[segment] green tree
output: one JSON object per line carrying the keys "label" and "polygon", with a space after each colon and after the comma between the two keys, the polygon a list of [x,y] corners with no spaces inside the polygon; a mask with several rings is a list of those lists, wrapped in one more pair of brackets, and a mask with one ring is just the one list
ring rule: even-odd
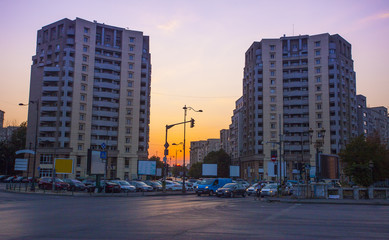
{"label": "green tree", "polygon": [[230,175],[229,168],[231,164],[231,157],[222,149],[220,150],[211,152],[205,157],[203,162],[206,164],[217,164],[217,176],[220,177],[229,177]]}
{"label": "green tree", "polygon": [[26,136],[27,124],[28,123],[25,122],[21,123],[20,127],[13,131],[12,135],[11,136],[10,141],[4,140],[0,142],[0,172],[3,174],[15,174],[14,167],[14,163],[16,156],[15,152],[19,150],[24,149],[26,144]]}
{"label": "green tree", "polygon": [[362,135],[355,138],[347,145],[345,149],[341,151],[340,156],[344,166],[344,171],[347,176],[351,177],[354,182],[359,185],[364,186],[369,186],[376,181],[383,180],[389,176],[389,153],[383,144],[381,144],[378,134],[374,134],[373,136],[366,138]]}
{"label": "green tree", "polygon": [[190,169],[189,170],[188,174],[191,178],[195,178],[197,179],[201,177],[202,175],[202,164],[201,162],[197,162],[197,163],[192,164]]}

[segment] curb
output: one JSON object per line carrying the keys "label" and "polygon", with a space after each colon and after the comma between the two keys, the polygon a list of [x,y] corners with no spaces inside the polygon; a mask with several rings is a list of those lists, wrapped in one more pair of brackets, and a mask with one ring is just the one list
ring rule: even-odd
{"label": "curb", "polygon": [[385,200],[379,201],[366,201],[352,200],[348,201],[330,200],[319,200],[321,199],[315,200],[298,200],[278,199],[267,199],[266,202],[275,202],[284,203],[303,204],[329,204],[348,205],[372,205],[385,206],[389,206],[389,201]]}

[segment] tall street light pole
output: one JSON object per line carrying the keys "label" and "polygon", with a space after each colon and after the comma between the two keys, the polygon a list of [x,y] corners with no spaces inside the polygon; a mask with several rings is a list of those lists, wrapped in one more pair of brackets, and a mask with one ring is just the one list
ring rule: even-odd
{"label": "tall street light pole", "polygon": [[29,104],[27,104],[19,103],[19,106],[27,106],[30,104],[35,104],[36,106],[36,117],[35,134],[35,141],[34,152],[33,167],[31,191],[35,191],[35,177],[36,159],[37,154],[38,136],[39,117],[39,99],[38,99],[34,101],[30,101]]}
{"label": "tall street light pole", "polygon": [[[187,107],[186,105],[183,107],[184,111],[184,133],[183,150],[183,181],[182,192],[185,193],[186,191],[186,187],[185,183],[186,173],[185,157],[186,143],[186,122],[187,110],[191,110],[197,112],[204,112],[201,110],[196,110],[191,107]],[[191,127],[195,126],[194,125],[194,121],[195,120],[191,121]]]}

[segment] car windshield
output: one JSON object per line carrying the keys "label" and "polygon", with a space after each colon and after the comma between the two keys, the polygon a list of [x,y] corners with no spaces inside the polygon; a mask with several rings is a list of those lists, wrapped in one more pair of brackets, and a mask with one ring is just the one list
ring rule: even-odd
{"label": "car windshield", "polygon": [[119,184],[124,186],[125,184],[126,186],[130,185],[128,182],[124,181],[120,181],[118,182]]}
{"label": "car windshield", "polygon": [[211,185],[214,181],[214,179],[205,179],[203,180],[202,180],[200,184],[203,185]]}
{"label": "car windshield", "polygon": [[138,182],[139,185],[143,186],[147,185],[143,182]]}
{"label": "car windshield", "polygon": [[229,183],[227,184],[226,184],[222,187],[225,188],[231,188],[237,185],[234,183]]}

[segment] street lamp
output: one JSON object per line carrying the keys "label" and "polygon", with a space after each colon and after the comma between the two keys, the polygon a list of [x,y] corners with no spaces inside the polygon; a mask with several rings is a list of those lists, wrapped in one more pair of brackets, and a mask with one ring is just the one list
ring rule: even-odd
{"label": "street lamp", "polygon": [[[314,144],[314,146],[316,150],[315,157],[315,166],[316,164],[315,175],[316,181],[317,181],[321,178],[320,163],[320,149],[323,147],[324,143],[324,138],[326,130],[324,128],[320,128],[322,129],[316,130],[317,135]],[[314,131],[311,127],[309,130],[311,145],[313,142],[312,140]]]}
{"label": "street lamp", "polygon": [[34,152],[33,169],[32,182],[31,191],[35,191],[35,176],[36,158],[37,153],[38,137],[38,129],[39,123],[38,125],[39,119],[39,99],[38,99],[34,101],[29,101],[29,104],[27,104],[19,103],[19,106],[27,106],[31,104],[35,104],[36,106],[36,119],[35,136],[35,141]]}
{"label": "street lamp", "polygon": [[[176,169],[177,171],[177,157],[178,149],[176,149],[175,163]],[[179,146],[177,145],[181,145],[184,143],[182,142],[178,143],[179,144],[175,143],[172,143],[172,145]]]}
{"label": "street lamp", "polygon": [[[185,163],[185,150],[186,144],[185,146],[186,140],[186,122],[187,110],[191,110],[195,112],[204,112],[201,110],[196,110],[191,107],[187,107],[186,105],[183,107],[184,111],[184,133],[183,150],[183,181],[182,192],[185,193],[186,191],[185,180],[186,176]],[[194,121],[192,118],[191,127],[195,126],[194,125]]]}

